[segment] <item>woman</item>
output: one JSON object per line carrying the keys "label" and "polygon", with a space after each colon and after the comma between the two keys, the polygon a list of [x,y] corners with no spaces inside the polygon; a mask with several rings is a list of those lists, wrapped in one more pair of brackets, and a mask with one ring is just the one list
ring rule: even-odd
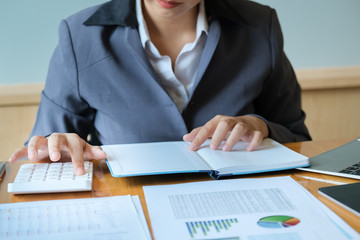
{"label": "woman", "polygon": [[228,151],[240,140],[249,142],[247,150],[252,151],[261,144],[263,138],[270,137],[280,142],[308,140],[310,136],[304,124],[305,115],[301,109],[300,89],[292,68],[283,51],[282,33],[274,9],[251,2],[236,0],[181,0],[177,1],[157,0],[114,0],[99,6],[86,9],[62,21],[59,30],[59,42],[50,64],[49,71],[38,112],[37,120],[27,146],[16,151],[10,158],[10,162],[26,157],[34,161],[49,157],[54,162],[68,157],[73,161],[76,174],[84,174],[83,161],[91,159],[103,159],[107,156],[99,147],[88,144],[85,140],[93,132],[102,144],[168,141],[183,139],[191,142],[190,150],[197,150],[207,138],[212,138],[210,148],[218,149],[224,139],[222,150]]}

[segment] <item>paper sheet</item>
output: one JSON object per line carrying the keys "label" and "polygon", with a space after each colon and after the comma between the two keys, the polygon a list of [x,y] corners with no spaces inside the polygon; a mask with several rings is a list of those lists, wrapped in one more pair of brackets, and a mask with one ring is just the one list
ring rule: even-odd
{"label": "paper sheet", "polygon": [[0,239],[49,239],[53,240],[62,239],[99,239],[103,240],[108,239],[151,239],[150,235],[138,196],[128,196],[120,196],[96,198],[61,200],[0,204]]}
{"label": "paper sheet", "polygon": [[302,187],[289,177],[279,177],[275,178],[223,180],[173,185],[151,186],[144,187],[144,191],[152,225],[155,239],[159,240],[166,239],[217,239],[236,240],[240,239],[255,240],[299,240],[360,239],[359,235],[342,220]]}

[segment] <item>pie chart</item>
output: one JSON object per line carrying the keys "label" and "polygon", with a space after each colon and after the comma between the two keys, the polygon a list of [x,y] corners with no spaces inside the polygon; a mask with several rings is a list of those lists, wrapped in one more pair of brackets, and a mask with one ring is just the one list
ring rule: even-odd
{"label": "pie chart", "polygon": [[301,222],[300,221],[298,218],[290,216],[280,215],[277,215],[273,216],[268,216],[260,219],[257,223],[260,226],[266,228],[284,228],[291,227],[296,225]]}

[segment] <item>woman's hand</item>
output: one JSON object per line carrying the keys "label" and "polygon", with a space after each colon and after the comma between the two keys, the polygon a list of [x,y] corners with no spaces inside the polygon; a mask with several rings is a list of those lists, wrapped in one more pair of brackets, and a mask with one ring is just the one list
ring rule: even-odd
{"label": "woman's hand", "polygon": [[261,119],[257,117],[248,115],[236,117],[232,117],[220,115],[217,115],[203,126],[194,129],[183,137],[184,141],[192,142],[189,149],[195,151],[209,138],[212,138],[210,146],[211,149],[218,149],[223,140],[226,140],[221,150],[230,151],[235,144],[240,140],[248,142],[247,150],[250,151],[255,150],[269,134],[267,124]]}
{"label": "woman's hand", "polygon": [[61,160],[73,161],[74,171],[76,175],[82,175],[85,173],[84,166],[84,161],[93,159],[98,160],[102,160],[106,158],[106,153],[98,146],[92,146],[82,139],[76,134],[70,133],[53,133],[47,138],[40,136],[35,136],[31,138],[28,144],[28,147],[23,147],[15,151],[10,158],[8,162],[14,162],[22,158],[27,158],[32,161],[39,161],[43,160],[48,159],[55,162]]}

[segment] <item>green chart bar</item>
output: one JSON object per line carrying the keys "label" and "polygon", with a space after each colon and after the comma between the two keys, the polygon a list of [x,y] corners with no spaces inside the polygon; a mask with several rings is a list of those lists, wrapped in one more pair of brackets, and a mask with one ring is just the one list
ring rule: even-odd
{"label": "green chart bar", "polygon": [[217,232],[226,231],[230,229],[234,224],[238,223],[238,219],[236,218],[232,218],[228,219],[209,220],[205,221],[196,221],[186,222],[186,225],[191,238],[193,238],[197,235],[206,236],[210,232]]}

